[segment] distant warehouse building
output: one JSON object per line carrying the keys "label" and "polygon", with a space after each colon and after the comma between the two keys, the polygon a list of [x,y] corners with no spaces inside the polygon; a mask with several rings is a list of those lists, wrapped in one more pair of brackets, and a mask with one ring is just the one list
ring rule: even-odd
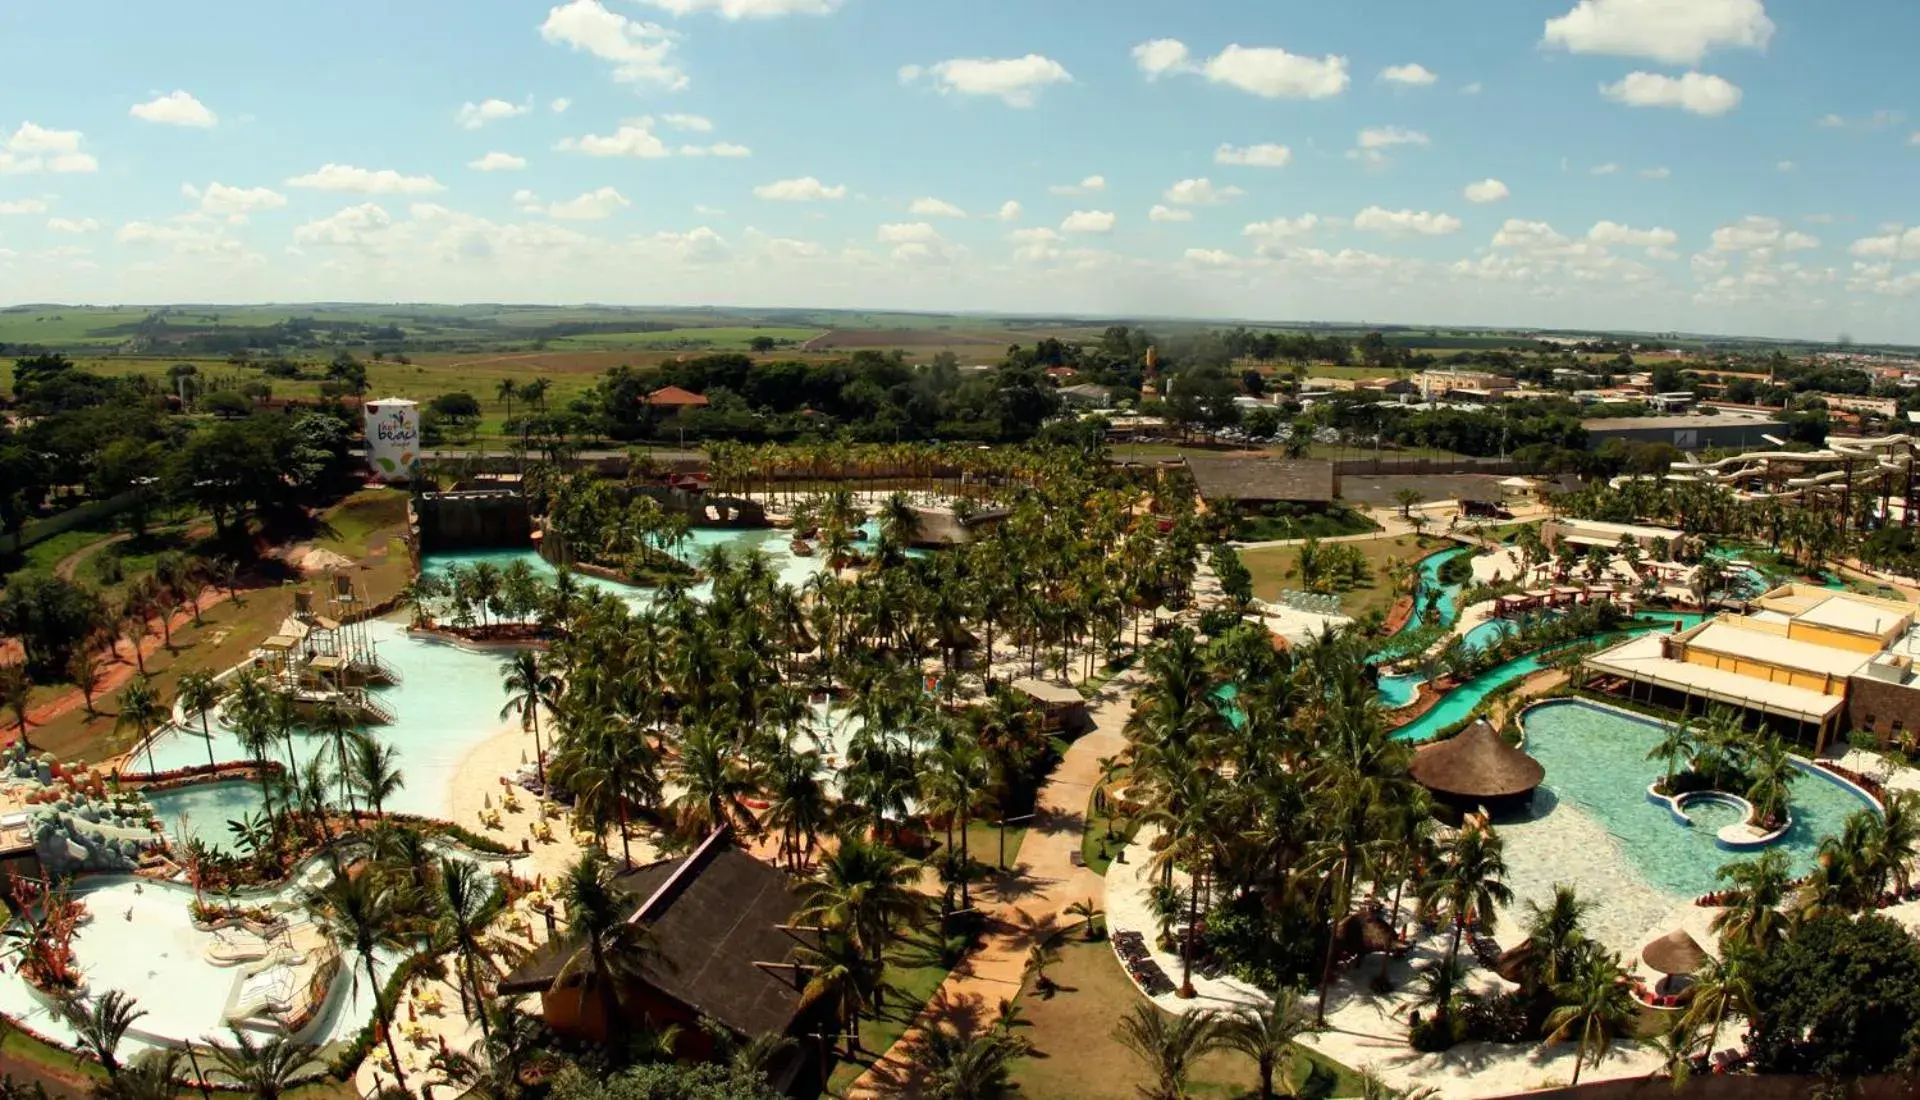
{"label": "distant warehouse building", "polygon": [[1766,438],[1786,439],[1787,427],[1777,421],[1758,416],[1721,413],[1712,415],[1684,415],[1588,419],[1581,422],[1587,434],[1587,449],[1597,449],[1610,440],[1642,444],[1668,444],[1684,451],[1711,449],[1749,449],[1774,445]]}

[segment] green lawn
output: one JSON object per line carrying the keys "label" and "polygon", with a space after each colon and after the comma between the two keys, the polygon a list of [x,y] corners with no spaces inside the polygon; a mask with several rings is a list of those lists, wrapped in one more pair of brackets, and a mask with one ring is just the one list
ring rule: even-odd
{"label": "green lawn", "polygon": [[1273,514],[1245,514],[1238,519],[1233,532],[1233,539],[1250,542],[1289,539],[1344,537],[1378,531],[1381,527],[1360,510],[1338,505],[1323,511],[1278,505],[1270,510]]}
{"label": "green lawn", "polygon": [[315,542],[317,546],[353,557],[362,556],[374,548],[372,540],[376,535],[383,541],[390,537],[403,537],[407,514],[408,494],[402,490],[390,488],[364,489],[349,496],[327,514],[326,522],[331,531]]}
{"label": "green lawn", "polygon": [[862,1018],[860,1025],[860,1054],[852,1060],[843,1059],[837,1063],[829,1079],[828,1092],[834,1096],[844,1096],[849,1086],[894,1044],[944,981],[949,971],[938,956],[939,946],[932,928],[919,928],[910,934],[902,935],[887,952],[888,964],[885,979],[891,990],[879,1015]]}
{"label": "green lawn", "polygon": [[[1137,821],[1103,812],[1099,806],[1099,799],[1090,794],[1085,818],[1086,822],[1083,833],[1082,854],[1086,865],[1097,874],[1104,877],[1114,857],[1125,848],[1139,827]],[[1123,781],[1127,770],[1122,769],[1119,776]]]}
{"label": "green lawn", "polygon": [[[1388,562],[1397,558],[1413,563],[1425,555],[1435,540],[1405,535],[1391,538],[1370,539],[1344,544],[1359,550],[1368,564],[1371,576],[1367,583],[1342,594],[1342,614],[1358,619],[1374,609],[1386,614],[1398,596],[1387,576]],[[1255,596],[1267,600],[1276,600],[1283,589],[1300,587],[1297,576],[1288,575],[1297,571],[1300,547],[1294,546],[1239,551],[1241,559],[1252,575]]]}

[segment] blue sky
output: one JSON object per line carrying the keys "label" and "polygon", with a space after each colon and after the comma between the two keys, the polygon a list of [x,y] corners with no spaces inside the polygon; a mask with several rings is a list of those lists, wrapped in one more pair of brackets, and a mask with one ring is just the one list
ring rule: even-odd
{"label": "blue sky", "polygon": [[1920,340],[1920,113],[1908,53],[1920,36],[1920,6],[1905,0],[1628,0],[1201,0],[603,0],[145,4],[73,0],[0,10],[0,300],[83,302],[369,300],[788,305],[1624,328]]}

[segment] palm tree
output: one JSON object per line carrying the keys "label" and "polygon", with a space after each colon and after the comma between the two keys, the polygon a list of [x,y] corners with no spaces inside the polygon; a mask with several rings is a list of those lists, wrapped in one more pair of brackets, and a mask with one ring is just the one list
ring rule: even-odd
{"label": "palm tree", "polygon": [[1255,1060],[1259,1072],[1261,1100],[1271,1100],[1275,1095],[1273,1082],[1276,1075],[1288,1082],[1292,1077],[1297,1037],[1316,1029],[1311,1014],[1300,1004],[1298,992],[1291,988],[1282,988],[1262,1010],[1244,1006],[1221,1021],[1220,1034],[1221,1044]]}
{"label": "palm tree", "polygon": [[799,945],[794,952],[795,963],[808,975],[801,993],[801,1005],[806,1009],[823,1003],[831,1005],[846,1028],[849,1059],[860,1050],[859,1025],[861,1015],[877,1001],[884,984],[885,963],[880,957],[871,956],[849,936],[840,932],[828,931],[820,934],[817,946]]}
{"label": "palm tree", "polygon": [[33,683],[24,666],[15,664],[0,667],[0,705],[4,705],[13,712],[20,744],[28,749],[32,748],[28,732],[28,716]]}
{"label": "palm tree", "polygon": [[207,744],[209,767],[215,767],[216,763],[210,731],[209,713],[219,702],[223,693],[212,674],[197,670],[182,674],[177,681],[177,701],[187,715],[198,715],[203,737]]}
{"label": "palm tree", "polygon": [[[156,771],[150,734],[166,719],[166,714],[151,684],[144,675],[138,675],[116,695],[117,713],[115,721],[115,733],[129,728],[135,733],[137,742],[145,742],[150,774]],[[26,738],[23,725],[22,739]]]}
{"label": "palm tree", "polygon": [[350,760],[350,746],[354,745],[360,734],[360,715],[357,709],[340,698],[328,698],[319,705],[314,716],[313,729],[334,749],[336,774],[342,797],[347,803],[356,823],[359,816],[358,804],[354,799],[352,781],[353,770]]}
{"label": "palm tree", "polygon": [[404,1070],[393,1032],[391,1007],[381,995],[382,986],[375,964],[376,951],[405,949],[413,940],[402,923],[398,895],[384,875],[369,872],[356,875],[337,874],[326,886],[306,893],[305,905],[319,929],[344,950],[356,954],[365,969],[369,992],[376,1004],[376,1017],[385,1035],[397,1082],[405,1089]]}
{"label": "palm tree", "polygon": [[1911,881],[1911,867],[1916,858],[1920,858],[1920,794],[1910,790],[1889,790],[1883,799],[1883,814],[1869,817],[1873,827],[1868,847],[1867,860],[1876,893],[1885,890],[1889,884],[1904,894]]}
{"label": "palm tree", "polygon": [[757,794],[757,786],[747,765],[739,757],[732,743],[717,729],[701,726],[685,731],[679,746],[679,755],[672,761],[671,778],[681,792],[668,804],[686,837],[703,837],[722,826],[731,826],[750,835],[760,828],[745,799]]}
{"label": "palm tree", "polygon": [[537,772],[543,791],[546,784],[544,757],[540,739],[539,710],[544,707],[550,712],[555,708],[562,690],[560,680],[547,666],[538,653],[532,650],[520,650],[509,660],[503,663],[503,688],[509,696],[499,715],[502,720],[516,714],[525,730],[531,731],[535,739]]}
{"label": "palm tree", "polygon": [[792,921],[797,924],[816,924],[848,936],[873,959],[878,959],[895,930],[921,914],[926,899],[914,889],[920,867],[895,849],[843,834],[834,851],[821,860],[815,880],[803,887],[803,905]]}
{"label": "palm tree", "polygon": [[384,815],[384,802],[404,787],[404,776],[397,766],[398,754],[394,747],[379,741],[370,735],[362,735],[355,740],[353,753],[350,762],[352,773],[350,780],[352,788],[364,798],[376,817]]}
{"label": "palm tree", "polygon": [[656,752],[643,731],[630,729],[614,721],[589,718],[570,729],[556,752],[552,777],[555,787],[573,794],[575,818],[591,824],[598,835],[611,825],[619,828],[622,843],[623,863],[632,868],[629,821],[634,808],[657,806],[663,793],[656,769]]}
{"label": "palm tree", "polygon": [[1026,959],[1024,969],[1026,976],[1031,980],[1038,991],[1050,995],[1056,987],[1046,971],[1061,962],[1061,954],[1054,941],[1054,937],[1049,936],[1031,944]]}
{"label": "palm tree", "polygon": [[1084,939],[1090,942],[1095,939],[1099,921],[1104,915],[1104,911],[1093,903],[1093,899],[1090,897],[1085,900],[1073,903],[1066,908],[1065,912],[1068,916],[1080,918]]}
{"label": "palm tree", "polygon": [[1754,859],[1727,864],[1718,870],[1718,877],[1733,885],[1722,899],[1725,905],[1713,918],[1710,927],[1723,941],[1760,950],[1769,950],[1783,938],[1787,920],[1779,909],[1787,898],[1791,881],[1791,870],[1786,853],[1778,848],[1770,848]]}
{"label": "palm tree", "polygon": [[1577,1037],[1579,1047],[1571,1083],[1577,1086],[1583,1064],[1597,1065],[1609,1050],[1615,1037],[1630,1031],[1638,1015],[1636,1004],[1627,986],[1617,957],[1590,943],[1581,950],[1573,974],[1552,991],[1561,1004],[1550,1013],[1544,1023],[1549,1044]]}
{"label": "palm tree", "polygon": [[1690,719],[1683,717],[1679,722],[1664,726],[1662,739],[1648,751],[1647,760],[1663,760],[1666,765],[1666,786],[1662,789],[1670,790],[1673,778],[1682,760],[1690,760],[1697,747],[1697,743]]}
{"label": "palm tree", "polygon": [[781,853],[790,859],[790,867],[797,869],[805,856],[813,851],[817,835],[828,826],[832,818],[833,807],[821,777],[821,754],[811,750],[797,752],[784,748],[774,756],[767,776],[769,805],[763,819],[765,824],[781,832]]}
{"label": "palm tree", "polygon": [[209,1044],[220,1068],[243,1091],[261,1100],[279,1100],[292,1086],[294,1078],[309,1068],[317,1065],[317,1049],[309,1044],[295,1042],[285,1035],[276,1034],[263,1038],[233,1025],[228,1025],[234,1040],[232,1047],[215,1041]]}
{"label": "palm tree", "polygon": [[1676,1090],[1683,1088],[1692,1075],[1694,1060],[1705,1051],[1706,1036],[1702,1035],[1699,1023],[1690,1013],[1674,1018],[1666,1029],[1651,1038],[1650,1043],[1661,1056],[1662,1068]]}
{"label": "palm tree", "polygon": [[[442,858],[439,867],[437,904],[442,930],[453,942],[460,957],[460,987],[464,1009],[470,1019],[476,1019],[481,1025],[483,1040],[491,1037],[486,995],[476,967],[480,949],[479,941],[489,922],[489,905],[494,885],[474,863],[448,856]],[[471,1008],[467,1008],[469,991],[471,995]]]}
{"label": "palm tree", "polygon": [[110,1081],[118,1078],[122,1067],[116,1054],[121,1041],[134,1022],[148,1013],[136,1007],[136,1001],[119,990],[110,990],[88,1004],[75,997],[59,1001],[59,1012],[74,1031],[79,1048],[98,1059]]}
{"label": "palm tree", "polygon": [[599,1011],[598,1021],[603,1029],[612,1027],[618,1017],[622,987],[655,957],[654,944],[645,926],[627,920],[628,903],[612,884],[612,875],[604,856],[596,849],[585,852],[567,869],[556,888],[556,896],[563,902],[567,915],[569,934],[578,947],[556,976],[556,987],[579,986]]}
{"label": "palm tree", "polygon": [[1737,1012],[1752,1019],[1758,999],[1750,981],[1751,969],[1755,956],[1753,949],[1738,945],[1728,946],[1724,959],[1709,957],[1696,974],[1693,994],[1684,1018],[1693,1026],[1710,1025],[1705,1049],[1711,1054],[1718,1046],[1718,1037],[1727,1015]]}
{"label": "palm tree", "polygon": [[95,1095],[104,1100],[177,1100],[181,1090],[175,1080],[180,1076],[180,1067],[186,1056],[181,1050],[167,1048],[145,1052],[118,1076],[96,1090]]}
{"label": "palm tree", "polygon": [[84,710],[89,718],[97,717],[94,699],[102,677],[100,662],[88,643],[73,649],[66,665],[67,678],[83,693]]}
{"label": "palm tree", "polygon": [[1010,1062],[1022,1052],[1019,1041],[997,1031],[989,1031],[966,1038],[940,1027],[932,1027],[923,1033],[915,1055],[915,1063],[925,1074],[924,1091],[933,1100],[993,1100],[1006,1094],[1010,1084]]}
{"label": "palm tree", "polygon": [[1587,941],[1581,923],[1594,907],[1594,902],[1577,897],[1574,886],[1556,883],[1551,901],[1545,907],[1530,899],[1527,903],[1528,913],[1526,931],[1533,955],[1530,965],[1533,984],[1549,988],[1569,978],[1579,947]]}
{"label": "palm tree", "polygon": [[1151,1081],[1138,1087],[1143,1100],[1188,1100],[1190,1077],[1196,1063],[1222,1044],[1218,1013],[1214,1010],[1202,1010],[1182,1015],[1171,1015],[1148,1003],[1136,1003],[1130,1013],[1121,1019],[1115,1029],[1115,1036],[1143,1062]]}
{"label": "palm tree", "polygon": [[1454,967],[1465,931],[1469,923],[1477,923],[1485,933],[1492,933],[1499,907],[1511,903],[1512,893],[1503,881],[1507,872],[1503,854],[1503,844],[1491,825],[1475,825],[1462,828],[1443,849],[1441,857],[1430,878],[1421,884],[1420,898],[1437,914],[1455,926],[1444,965]]}

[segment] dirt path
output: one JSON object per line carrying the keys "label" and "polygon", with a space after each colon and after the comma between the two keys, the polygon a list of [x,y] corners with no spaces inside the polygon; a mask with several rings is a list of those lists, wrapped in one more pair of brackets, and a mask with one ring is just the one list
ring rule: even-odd
{"label": "dirt path", "polygon": [[1105,880],[1088,868],[1074,865],[1074,856],[1080,852],[1088,803],[1100,770],[1098,760],[1121,752],[1127,742],[1123,730],[1139,673],[1129,672],[1106,684],[1092,712],[1096,727],[1073,742],[1038,797],[1035,817],[1017,854],[1014,872],[976,894],[976,903],[988,917],[988,929],[983,946],[952,972],[897,1043],[849,1088],[848,1097],[873,1098],[916,1095],[915,1049],[924,1030],[945,1022],[965,1033],[991,1022],[1001,1001],[1014,999],[1021,989],[1029,947],[1061,926],[1066,906],[1090,898],[1097,907],[1105,901]]}
{"label": "dirt path", "polygon": [[[112,646],[99,652],[102,668],[100,682],[93,693],[97,700],[110,695],[132,680],[139,670],[137,662],[123,644],[124,638],[116,637]],[[31,710],[28,716],[29,736],[33,727],[46,724],[85,705],[86,696],[75,687]],[[151,628],[159,619],[149,620],[149,633],[142,638],[140,648],[143,657],[149,657],[165,646],[165,633]],[[198,604],[202,613],[229,598],[225,591],[216,589],[202,595]],[[171,626],[176,633],[192,625],[194,615],[186,610],[174,614]]]}
{"label": "dirt path", "polygon": [[86,545],[60,559],[54,566],[53,573],[62,579],[71,580],[79,565],[90,556],[108,546],[129,540],[134,536],[131,532],[123,532]]}

